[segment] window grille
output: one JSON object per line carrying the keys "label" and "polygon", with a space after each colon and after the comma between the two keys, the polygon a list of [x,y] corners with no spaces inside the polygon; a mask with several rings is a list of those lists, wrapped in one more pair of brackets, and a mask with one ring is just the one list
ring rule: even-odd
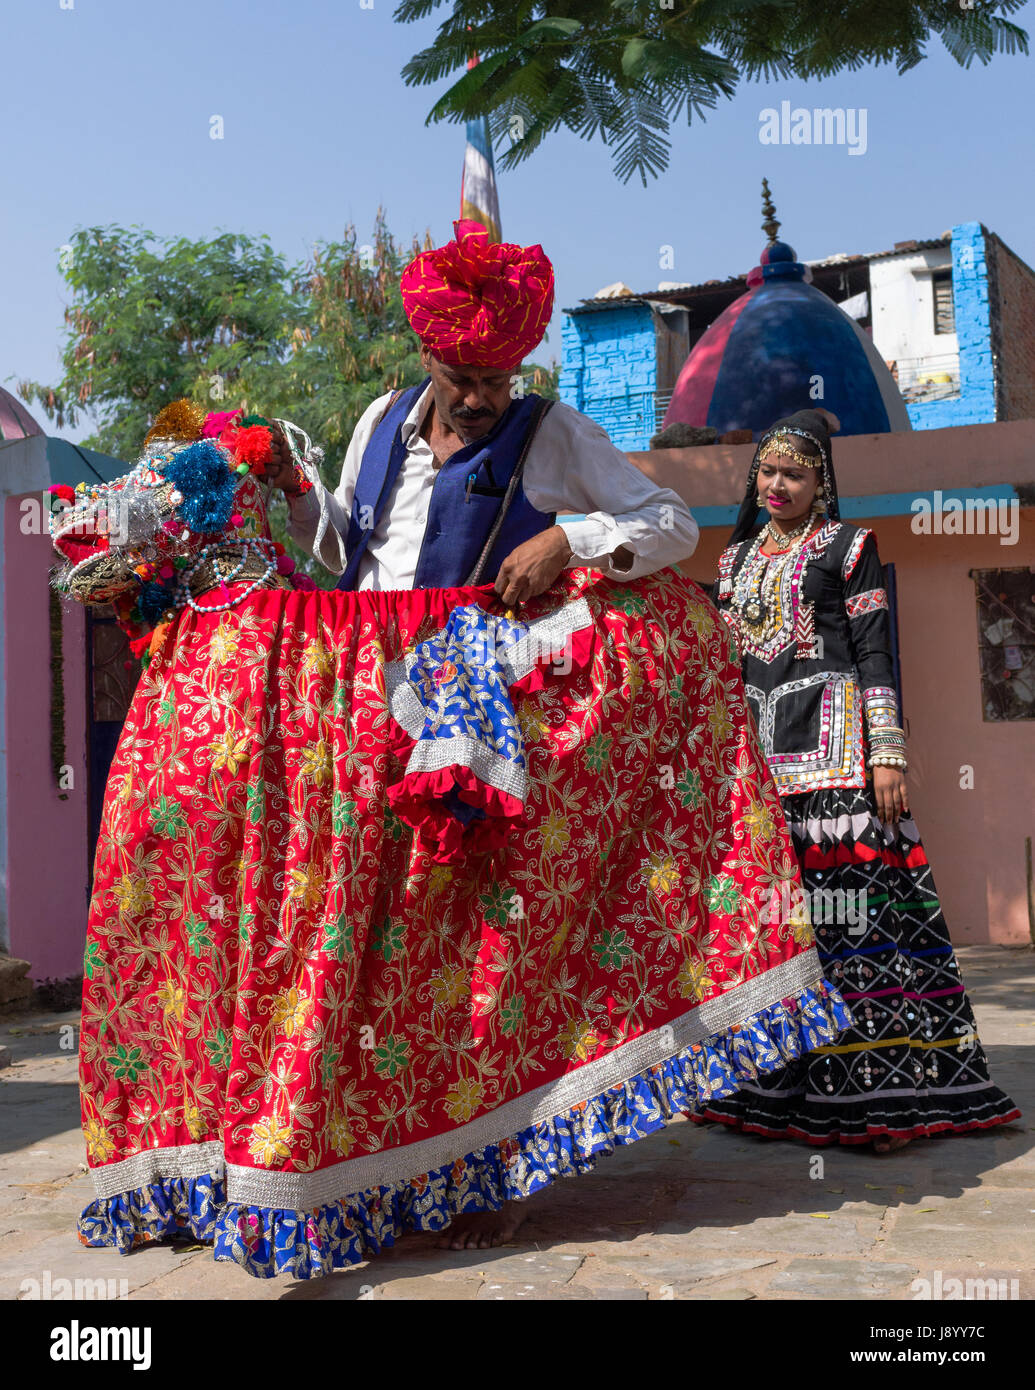
{"label": "window grille", "polygon": [[984,722],[996,722],[1035,719],[1035,572],[1028,568],[975,570],[970,572],[976,586],[979,650]]}
{"label": "window grille", "polygon": [[955,332],[955,320],[952,281],[952,271],[938,271],[932,275],[932,281],[934,312],[934,333],[939,334],[950,334]]}

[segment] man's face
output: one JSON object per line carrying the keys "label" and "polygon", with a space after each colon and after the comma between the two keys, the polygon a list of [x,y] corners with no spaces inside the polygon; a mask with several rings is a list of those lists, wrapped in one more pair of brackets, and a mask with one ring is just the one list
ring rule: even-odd
{"label": "man's face", "polygon": [[495,425],[511,403],[511,378],[519,369],[520,363],[503,369],[495,367],[454,366],[434,358],[425,347],[421,353],[422,366],[431,376],[436,409],[442,421],[466,443],[472,443],[485,437]]}

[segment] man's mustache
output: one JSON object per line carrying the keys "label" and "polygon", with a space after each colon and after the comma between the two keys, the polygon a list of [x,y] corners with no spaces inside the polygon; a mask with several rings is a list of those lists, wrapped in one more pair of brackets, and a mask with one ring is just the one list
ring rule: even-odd
{"label": "man's mustache", "polygon": [[473,421],[485,419],[496,419],[496,413],[488,410],[471,411],[465,408],[459,408],[451,412],[454,419],[466,421]]}

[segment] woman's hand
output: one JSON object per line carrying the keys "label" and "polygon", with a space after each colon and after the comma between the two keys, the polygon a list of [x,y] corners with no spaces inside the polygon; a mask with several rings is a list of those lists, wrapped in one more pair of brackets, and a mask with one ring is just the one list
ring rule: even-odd
{"label": "woman's hand", "polygon": [[909,814],[905,774],[897,768],[879,764],[872,769],[874,792],[879,818],[885,825],[897,823],[903,814]]}

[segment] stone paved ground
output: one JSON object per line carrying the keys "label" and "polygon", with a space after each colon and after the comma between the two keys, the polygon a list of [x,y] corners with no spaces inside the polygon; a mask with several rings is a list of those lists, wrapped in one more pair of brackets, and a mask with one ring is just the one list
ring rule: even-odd
{"label": "stone paved ground", "polygon": [[1021,1122],[990,1133],[919,1142],[883,1158],[857,1149],[821,1150],[822,1176],[807,1146],[754,1139],[682,1122],[601,1162],[593,1176],[559,1182],[529,1203],[527,1221],[511,1246],[480,1252],[442,1252],[425,1236],[408,1237],[391,1254],[347,1273],[307,1283],[252,1279],[235,1266],[214,1263],[208,1250],[152,1246],[128,1256],[80,1247],[74,1233],[75,1217],[92,1196],[79,1133],[75,1065],[68,1028],[75,1014],[0,1018],[0,1045],[8,1048],[0,1078],[0,1299],[25,1297],[25,1280],[126,1280],[130,1299],[337,1300],[363,1298],[439,1300],[912,1299],[914,1279],[1016,1280],[1019,1299],[1035,1298],[1035,953],[974,946],[958,952],[994,1077],[1025,1111]]}

